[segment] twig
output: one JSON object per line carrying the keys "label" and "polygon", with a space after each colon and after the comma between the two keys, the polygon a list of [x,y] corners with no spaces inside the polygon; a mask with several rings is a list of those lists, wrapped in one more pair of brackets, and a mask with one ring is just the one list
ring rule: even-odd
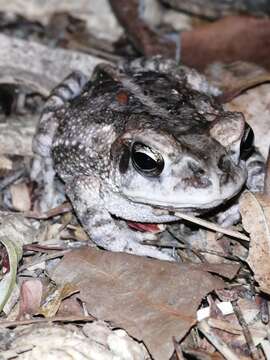
{"label": "twig", "polygon": [[236,87],[225,92],[217,97],[219,102],[222,103],[227,103],[229,102],[242,93],[252,88],[265,83],[270,82],[270,74],[268,73],[266,74],[260,75],[254,78],[242,81]]}
{"label": "twig", "polygon": [[242,326],[243,332],[246,342],[247,345],[251,355],[252,359],[256,360],[260,360],[260,356],[259,356],[256,348],[251,334],[247,324],[244,318],[241,310],[236,301],[233,301],[232,303],[234,310],[240,325]]}
{"label": "twig", "polygon": [[[183,239],[175,234],[169,229],[167,229],[167,232],[178,242],[184,242],[184,244],[177,244],[173,243],[173,244],[169,242],[165,244],[160,243],[157,241],[154,242],[154,244],[160,247],[165,247],[179,249],[189,249],[198,257],[198,253],[209,254],[224,258],[235,261],[242,261],[242,258],[238,256],[227,254],[223,252],[214,250],[204,249],[197,247],[193,247],[189,244],[187,243],[185,239]],[[153,244],[153,241],[149,240],[144,242],[144,243],[149,244]]]}
{"label": "twig", "polygon": [[[122,57],[111,53],[111,52],[96,48],[93,46],[88,45],[90,44],[84,44],[79,40],[83,40],[81,39],[73,37],[68,40],[68,45],[71,49],[75,49],[77,51],[83,52],[100,58],[113,63],[117,63],[122,60]],[[89,33],[88,35],[88,40],[89,38]]]}
{"label": "twig", "polygon": [[174,336],[173,337],[173,342],[177,358],[177,360],[185,360],[185,358],[184,358],[180,344],[179,344]]}
{"label": "twig", "polygon": [[40,220],[46,220],[52,217],[54,217],[72,211],[72,205],[68,202],[66,202],[46,212],[42,213],[41,213],[37,211],[28,211],[23,213],[24,216],[28,218],[32,218]]}
{"label": "twig", "polygon": [[0,191],[2,191],[7,187],[13,183],[17,180],[24,176],[26,173],[26,169],[24,168],[20,168],[22,169],[19,169],[9,175],[4,177],[0,182]]}
{"label": "twig", "polygon": [[24,252],[29,251],[33,252],[46,253],[53,251],[59,251],[66,250],[68,249],[63,246],[57,245],[48,246],[46,245],[32,244],[27,244],[23,245],[23,250]]}
{"label": "twig", "polygon": [[52,254],[49,254],[45,256],[43,256],[36,261],[31,262],[33,263],[28,263],[24,265],[23,265],[19,268],[18,272],[21,272],[25,270],[30,267],[37,265],[45,261],[53,259],[64,255],[71,250],[69,250],[68,248],[68,250],[58,251]]}
{"label": "twig", "polygon": [[213,328],[215,328],[226,332],[231,334],[238,335],[242,335],[243,331],[240,325],[236,325],[232,324],[229,322],[224,320],[212,318],[209,318],[208,321],[209,325]]}
{"label": "twig", "polygon": [[198,323],[198,328],[202,333],[212,344],[226,359],[231,360],[239,360],[239,357],[228,347],[226,343],[211,331],[211,329],[206,320],[202,321]]}
{"label": "twig", "polygon": [[177,211],[177,212],[174,213],[175,216],[183,219],[196,224],[226,235],[236,238],[246,241],[250,241],[250,239],[245,235],[237,231],[230,229],[224,228],[214,223],[198,218],[194,216],[188,215]]}
{"label": "twig", "polygon": [[159,54],[171,58],[179,58],[179,44],[176,42],[180,41],[180,34],[175,42],[169,38],[163,38],[150,27],[144,20],[140,13],[141,4],[139,0],[110,0],[110,4],[116,17],[125,30],[125,31],[135,48],[145,56],[150,56]]}
{"label": "twig", "polygon": [[85,322],[90,321],[94,321],[95,319],[94,317],[90,316],[67,316],[69,317],[61,316],[56,316],[58,317],[46,318],[37,318],[28,320],[8,321],[1,321],[0,324],[0,328],[3,327],[7,328],[8,327],[14,327],[19,326],[28,325],[36,323],[40,323],[61,322],[72,322],[81,321]]}

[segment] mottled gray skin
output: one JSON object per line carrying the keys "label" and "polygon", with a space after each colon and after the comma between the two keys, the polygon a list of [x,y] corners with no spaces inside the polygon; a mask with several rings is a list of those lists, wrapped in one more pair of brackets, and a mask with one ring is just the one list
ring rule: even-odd
{"label": "mottled gray skin", "polygon": [[[140,222],[161,223],[176,220],[173,211],[177,210],[199,214],[204,211],[218,206],[238,193],[241,189],[247,177],[244,161],[240,160],[240,144],[244,129],[244,119],[240,113],[225,112],[209,93],[212,92],[205,79],[192,70],[177,66],[171,61],[156,58],[146,61],[137,61],[117,69],[104,64],[97,67],[90,82],[80,73],[73,74],[54,90],[44,109],[33,145],[34,151],[41,156],[46,167],[47,188],[51,188],[54,174],[50,168],[51,164],[65,184],[66,192],[82,224],[94,242],[103,248],[114,251],[122,251],[164,259],[171,259],[171,256],[155,248],[140,243],[150,235],[130,230],[121,219]],[[147,148],[147,154],[152,151],[163,158],[164,166],[160,174],[148,177],[134,166],[135,143],[144,144]]]}

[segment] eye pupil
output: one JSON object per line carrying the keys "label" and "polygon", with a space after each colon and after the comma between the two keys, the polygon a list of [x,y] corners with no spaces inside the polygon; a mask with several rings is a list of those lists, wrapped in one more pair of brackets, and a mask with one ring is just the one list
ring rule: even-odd
{"label": "eye pupil", "polygon": [[155,168],[156,168],[157,164],[155,160],[152,159],[152,158],[145,154],[140,152],[135,152],[134,155],[134,159],[137,165],[141,168],[147,170],[151,170]]}
{"label": "eye pupil", "polygon": [[246,127],[244,136],[241,143],[240,151],[240,155],[242,160],[246,160],[250,155],[253,150],[254,139],[254,135],[253,131],[250,126],[246,124]]}
{"label": "eye pupil", "polygon": [[135,169],[140,173],[145,176],[153,177],[160,175],[164,167],[164,162],[161,154],[147,146],[143,144],[139,143],[134,143],[132,150],[132,163]]}

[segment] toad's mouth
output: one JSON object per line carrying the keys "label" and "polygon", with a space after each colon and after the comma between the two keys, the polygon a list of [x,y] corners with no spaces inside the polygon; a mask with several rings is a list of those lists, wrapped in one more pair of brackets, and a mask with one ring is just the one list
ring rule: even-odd
{"label": "toad's mouth", "polygon": [[136,222],[128,220],[127,223],[127,224],[131,229],[143,232],[148,232],[156,234],[162,232],[166,229],[166,225],[165,224],[153,223],[146,223]]}
{"label": "toad's mouth", "polygon": [[193,203],[181,203],[181,204],[173,202],[158,200],[160,201],[155,201],[151,200],[151,202],[146,199],[137,197],[135,198],[129,198],[134,202],[144,204],[149,206],[150,205],[158,209],[161,209],[168,210],[168,212],[181,211],[195,213],[193,212],[199,213],[205,210],[210,210],[215,208],[222,204],[225,200],[228,200],[234,197],[238,192],[236,192],[231,196],[224,199],[223,198],[213,199],[212,201],[205,203],[199,203],[201,202]]}
{"label": "toad's mouth", "polygon": [[166,192],[161,193],[157,192],[140,194],[136,193],[126,193],[125,196],[134,202],[170,211],[175,211],[194,212],[199,213],[204,211],[213,209],[233,198],[240,193],[242,188],[244,184],[244,181],[239,182],[236,186],[227,186],[222,188],[224,189],[217,188],[213,191],[199,191],[197,188],[194,192],[192,191],[187,191],[179,192],[173,196],[165,193]]}

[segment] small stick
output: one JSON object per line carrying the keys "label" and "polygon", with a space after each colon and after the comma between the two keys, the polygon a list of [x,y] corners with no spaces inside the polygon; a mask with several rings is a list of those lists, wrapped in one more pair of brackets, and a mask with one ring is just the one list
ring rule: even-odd
{"label": "small stick", "polygon": [[28,218],[33,218],[39,220],[45,220],[55,216],[61,215],[68,212],[72,211],[73,208],[69,202],[66,202],[46,212],[42,213],[41,213],[37,211],[28,211],[23,213],[24,216]]}
{"label": "small stick", "polygon": [[240,335],[244,333],[243,332],[242,327],[238,324],[239,325],[234,325],[227,321],[219,319],[211,318],[209,318],[208,321],[209,325],[213,328],[224,331],[228,333],[236,335]]}
{"label": "small stick", "polygon": [[252,359],[256,360],[260,360],[261,359],[260,356],[259,356],[256,348],[251,334],[247,324],[244,318],[241,310],[239,306],[236,301],[233,301],[232,303],[234,310],[236,316],[238,320],[240,325],[242,326],[243,332],[246,342],[247,345],[251,355]]}
{"label": "small stick", "polygon": [[65,250],[67,249],[63,246],[57,245],[48,246],[46,245],[32,244],[27,244],[23,245],[23,250],[24,252],[29,251],[36,252],[47,253],[51,251],[60,251]]}
{"label": "small stick", "polygon": [[207,321],[205,320],[204,320],[198,323],[198,328],[202,333],[212,344],[226,359],[231,360],[239,360],[239,357],[229,348],[225,342],[212,332],[210,327]]}
{"label": "small stick", "polygon": [[185,358],[184,358],[182,350],[180,345],[177,341],[175,337],[173,335],[173,342],[177,358],[177,360],[185,360]]}
{"label": "small stick", "polygon": [[246,241],[250,241],[249,237],[237,231],[230,229],[224,228],[220,226],[217,224],[201,219],[194,216],[188,215],[177,211],[173,214],[178,217],[188,221],[194,223],[223,234],[236,238]]}
{"label": "small stick", "polygon": [[68,317],[62,316],[55,316],[57,317],[47,318],[36,318],[27,320],[7,321],[0,321],[0,328],[3,327],[7,328],[8,327],[13,327],[27,325],[38,323],[62,322],[71,322],[82,321],[84,322],[97,320],[94,317],[90,316],[66,316]]}
{"label": "small stick", "polygon": [[23,265],[19,268],[18,272],[22,272],[22,271],[26,270],[26,269],[39,264],[45,261],[47,261],[58,257],[63,256],[68,252],[70,252],[70,249],[66,249],[68,250],[63,250],[54,252],[54,253],[43,256],[37,260],[27,264]]}
{"label": "small stick", "polygon": [[256,77],[242,81],[234,88],[228,90],[223,93],[217,97],[218,101],[223,104],[223,103],[227,103],[234,99],[234,98],[238,96],[245,91],[249,90],[251,88],[255,87],[264,83],[270,82],[270,74],[268,73],[266,74],[260,75]]}

